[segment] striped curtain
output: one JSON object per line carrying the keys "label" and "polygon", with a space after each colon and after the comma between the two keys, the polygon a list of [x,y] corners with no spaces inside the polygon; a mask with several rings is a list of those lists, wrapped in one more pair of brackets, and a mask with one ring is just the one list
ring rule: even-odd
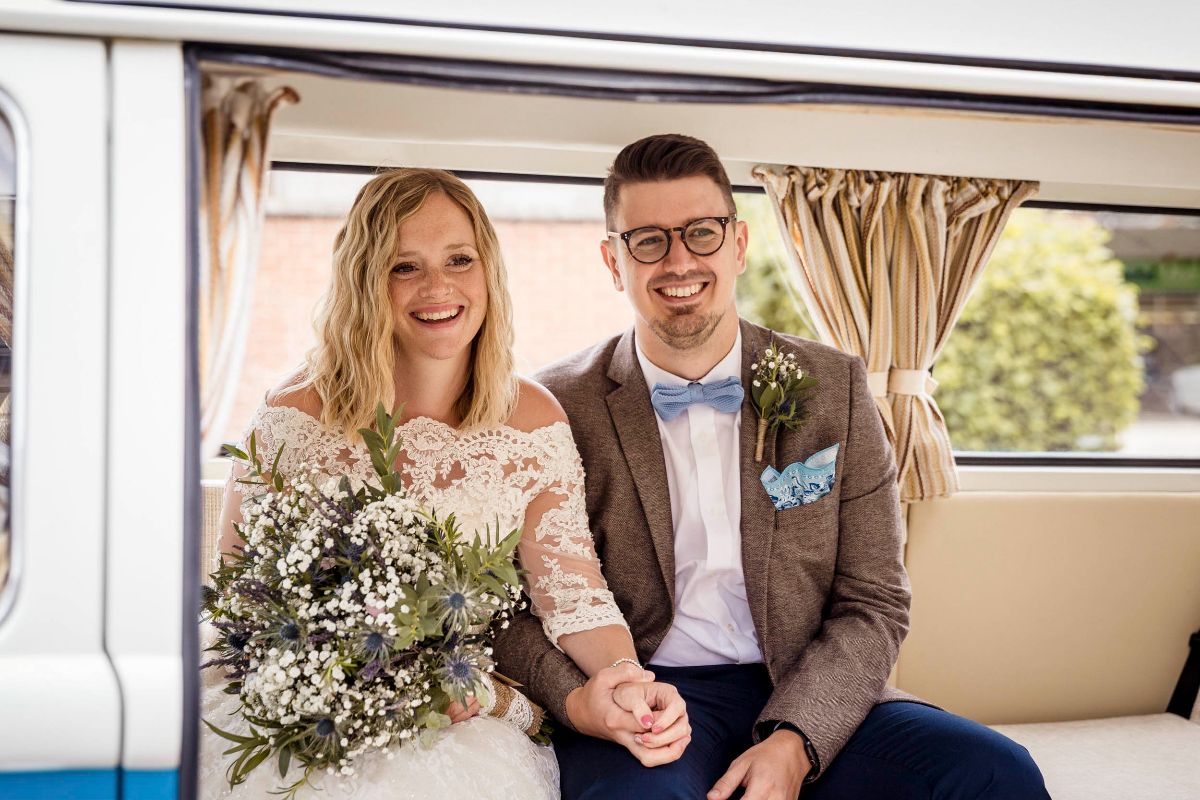
{"label": "striped curtain", "polygon": [[933,394],[937,385],[930,373],[1012,211],[1038,190],[1035,182],[760,165],[752,173],[765,186],[788,247],[791,277],[823,343],[864,358],[873,392],[895,452],[902,501],[909,502],[951,495],[959,488],[950,438]]}
{"label": "striped curtain", "polygon": [[202,452],[206,457],[216,455],[240,377],[258,260],[258,250],[263,214],[268,136],[272,116],[281,104],[298,102],[298,95],[289,87],[269,89],[252,79],[205,76],[202,97],[203,162],[200,211],[201,241],[199,338]]}

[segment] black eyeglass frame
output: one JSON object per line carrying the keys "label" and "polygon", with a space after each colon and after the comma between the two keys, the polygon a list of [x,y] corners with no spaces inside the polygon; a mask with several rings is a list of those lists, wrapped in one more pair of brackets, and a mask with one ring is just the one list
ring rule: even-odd
{"label": "black eyeglass frame", "polygon": [[[623,232],[607,231],[607,235],[619,237],[626,245],[627,250],[632,258],[642,264],[652,264],[660,262],[669,255],[674,238],[670,233],[678,232],[680,241],[689,252],[697,256],[706,256],[711,255],[719,251],[727,238],[729,222],[736,221],[737,216],[735,212],[724,216],[708,216],[695,219],[690,221],[684,225],[667,228],[656,226],[642,226]],[[720,223],[722,232],[721,241],[714,249],[706,253],[698,253],[690,247],[683,232],[693,225],[707,220],[714,220]],[[633,252],[629,239],[636,233],[649,230],[656,230],[664,234],[667,243],[666,248],[661,256],[651,261],[645,261],[641,259]]]}

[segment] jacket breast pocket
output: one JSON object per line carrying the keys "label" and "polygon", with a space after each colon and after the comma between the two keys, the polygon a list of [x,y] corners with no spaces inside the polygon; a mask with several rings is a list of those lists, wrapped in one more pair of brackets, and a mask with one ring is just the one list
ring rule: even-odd
{"label": "jacket breast pocket", "polygon": [[772,557],[792,571],[797,570],[813,574],[822,574],[836,562],[839,533],[839,493],[833,490],[814,502],[779,510],[775,513],[775,532],[772,538]]}

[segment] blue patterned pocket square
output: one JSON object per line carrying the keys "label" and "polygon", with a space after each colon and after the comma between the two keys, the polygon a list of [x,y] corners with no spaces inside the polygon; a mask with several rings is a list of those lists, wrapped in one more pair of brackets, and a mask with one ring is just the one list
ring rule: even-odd
{"label": "blue patterned pocket square", "polygon": [[813,503],[826,495],[831,489],[834,481],[837,455],[840,445],[835,444],[814,454],[804,461],[794,463],[784,469],[782,473],[769,466],[763,472],[760,479],[777,510],[782,510]]}

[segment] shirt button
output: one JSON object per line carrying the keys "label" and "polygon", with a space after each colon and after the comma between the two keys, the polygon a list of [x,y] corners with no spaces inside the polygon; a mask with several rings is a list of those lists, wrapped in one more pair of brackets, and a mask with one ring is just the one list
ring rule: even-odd
{"label": "shirt button", "polygon": [[732,624],[728,624],[727,623],[726,628],[729,632],[733,632],[736,630],[734,625]]}

